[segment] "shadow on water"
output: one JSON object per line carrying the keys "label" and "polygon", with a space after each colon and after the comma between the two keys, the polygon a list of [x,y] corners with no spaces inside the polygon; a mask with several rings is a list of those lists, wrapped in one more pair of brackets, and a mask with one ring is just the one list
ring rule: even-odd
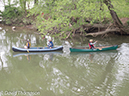
{"label": "shadow on water", "polygon": [[15,57],[25,55],[38,55],[51,54],[49,55],[54,54],[52,55],[57,54],[63,54],[63,52],[31,52],[27,53],[26,51],[26,53],[20,52],[13,52],[13,57]]}
{"label": "shadow on water", "polygon": [[75,58],[78,57],[84,57],[89,58],[89,60],[93,61],[93,60],[97,60],[98,58],[96,59],[96,56],[99,56],[99,58],[109,56],[116,55],[118,54],[118,51],[116,50],[112,50],[110,51],[96,52],[71,52],[70,55],[71,56],[74,58],[75,56]]}
{"label": "shadow on water", "polygon": [[53,60],[53,56],[56,55],[62,55],[64,53],[62,52],[31,52],[27,53],[19,52],[20,53],[16,52],[13,52],[13,57],[23,56],[27,57],[27,60],[30,61],[31,60],[31,56],[35,55],[39,56],[37,55],[44,56],[46,59],[47,57],[49,61],[52,61]]}

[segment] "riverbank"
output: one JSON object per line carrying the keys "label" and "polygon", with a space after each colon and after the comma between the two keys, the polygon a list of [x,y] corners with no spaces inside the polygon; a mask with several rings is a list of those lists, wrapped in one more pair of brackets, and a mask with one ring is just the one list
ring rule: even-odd
{"label": "riverbank", "polygon": [[[114,25],[110,22],[109,24],[109,22],[106,24],[96,24],[90,25],[92,24],[86,24],[85,26],[83,25],[84,28],[83,28],[86,34],[85,36],[91,36],[95,37],[99,35],[106,36],[107,36],[108,33],[115,34],[113,33],[120,34],[120,32],[117,32],[117,29],[113,29],[112,26]],[[25,25],[20,25],[22,26],[17,25],[13,26],[13,25],[2,24],[1,22],[0,26],[4,28],[4,26],[8,26],[9,28],[9,30],[13,30],[14,31],[18,29],[20,30],[24,29],[28,30],[32,30],[36,32],[34,33],[40,34],[40,32],[39,32],[37,27],[35,27],[37,26],[33,24],[27,25],[29,24]],[[124,28],[127,30],[129,30],[128,25],[129,27],[129,18],[120,18],[121,21],[123,25],[123,29]],[[73,32],[75,31],[70,32],[66,32],[69,33],[65,35],[67,35],[66,39],[70,37],[68,36],[71,34],[73,34],[74,37],[75,34],[79,34],[82,35],[82,32],[78,30],[77,31]],[[56,28],[53,28],[53,31],[49,31],[49,33],[54,33],[55,35],[57,31],[57,35],[58,34],[57,30],[54,29]],[[128,32],[122,35],[129,35],[129,31],[126,31]],[[109,26],[111,30],[108,30]],[[73,25],[69,26],[72,27],[72,26]],[[14,27],[15,29],[15,30],[13,29]],[[8,30],[7,28],[6,30]]]}
{"label": "riverbank", "polygon": [[14,26],[10,25],[0,24],[1,30],[3,30],[3,29],[7,31],[10,30],[14,31],[19,30],[32,30],[36,32],[37,32],[37,30],[34,26],[33,28],[33,25],[20,26]]}

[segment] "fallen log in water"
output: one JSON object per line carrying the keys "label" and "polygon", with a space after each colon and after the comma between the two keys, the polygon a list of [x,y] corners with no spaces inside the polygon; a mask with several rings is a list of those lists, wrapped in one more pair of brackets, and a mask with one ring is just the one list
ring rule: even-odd
{"label": "fallen log in water", "polygon": [[114,29],[107,29],[104,31],[97,32],[91,33],[87,33],[86,36],[91,36],[95,37],[99,35],[102,35],[113,32],[120,32],[120,29],[116,28]]}

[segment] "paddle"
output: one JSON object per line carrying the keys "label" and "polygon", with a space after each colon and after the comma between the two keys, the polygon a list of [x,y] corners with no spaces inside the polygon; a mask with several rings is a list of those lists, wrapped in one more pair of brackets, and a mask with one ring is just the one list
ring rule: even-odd
{"label": "paddle", "polygon": [[97,48],[100,50],[102,50],[102,48]]}
{"label": "paddle", "polygon": [[29,53],[29,50],[26,51]]}
{"label": "paddle", "polygon": [[94,48],[97,49],[102,50],[102,48],[96,47]]}
{"label": "paddle", "polygon": [[[97,49],[101,50],[103,49],[99,47]],[[96,44],[98,41],[95,41]]]}

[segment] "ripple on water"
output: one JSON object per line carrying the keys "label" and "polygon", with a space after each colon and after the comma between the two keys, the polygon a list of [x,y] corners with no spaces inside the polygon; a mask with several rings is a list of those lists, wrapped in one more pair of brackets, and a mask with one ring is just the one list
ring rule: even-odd
{"label": "ripple on water", "polygon": [[2,27],[0,27],[0,30],[2,30]]}
{"label": "ripple on water", "polygon": [[121,46],[122,47],[118,48],[118,53],[116,61],[116,65],[114,66],[116,66],[116,70],[117,70],[116,74],[114,74],[114,75],[116,79],[116,81],[115,79],[113,84],[114,84],[113,88],[115,88],[112,90],[119,91],[120,91],[123,86],[124,86],[125,90],[126,90],[127,85],[128,87],[129,73],[129,43],[125,43],[121,44]]}
{"label": "ripple on water", "polygon": [[122,44],[121,45],[121,46],[118,50],[118,54],[117,59],[118,63],[122,64],[127,65],[129,64],[129,43],[124,43]]}

